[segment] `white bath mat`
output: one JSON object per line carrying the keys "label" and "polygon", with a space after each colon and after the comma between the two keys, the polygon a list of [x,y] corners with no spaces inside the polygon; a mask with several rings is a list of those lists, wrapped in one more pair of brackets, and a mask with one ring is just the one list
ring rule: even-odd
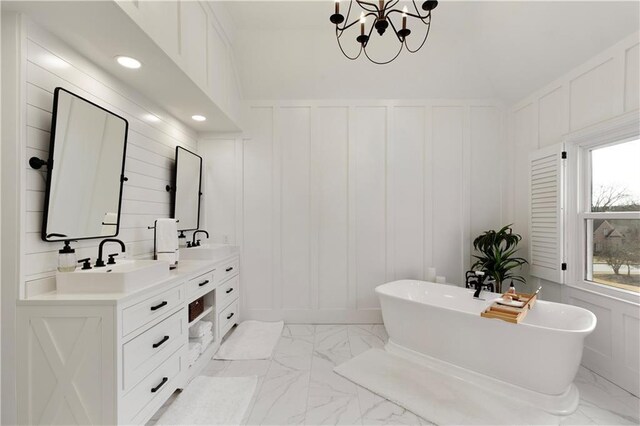
{"label": "white bath mat", "polygon": [[269,359],[282,333],[284,324],[282,321],[278,322],[264,322],[252,320],[242,322],[221,346],[217,353],[215,354],[214,359],[229,360],[250,360]]}
{"label": "white bath mat", "polygon": [[159,419],[156,425],[240,425],[249,406],[257,385],[257,376],[243,377],[216,377],[198,376],[191,381]]}
{"label": "white bath mat", "polygon": [[465,424],[471,425],[484,424],[490,425],[505,424],[513,425],[522,424],[559,424],[559,418],[515,400],[489,392],[456,378],[409,361],[380,349],[371,349],[336,367],[334,371],[355,383],[403,407],[421,417],[438,425]]}

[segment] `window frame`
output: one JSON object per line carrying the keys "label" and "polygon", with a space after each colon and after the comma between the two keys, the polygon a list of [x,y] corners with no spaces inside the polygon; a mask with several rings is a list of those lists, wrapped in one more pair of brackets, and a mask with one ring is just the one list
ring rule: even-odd
{"label": "window frame", "polygon": [[587,261],[590,252],[593,248],[587,235],[588,219],[640,219],[640,212],[591,212],[591,165],[590,150],[610,146],[634,140],[640,138],[640,116],[635,112],[587,128],[569,135],[565,138],[565,145],[567,153],[566,176],[566,183],[567,205],[565,213],[566,229],[567,234],[565,251],[568,265],[566,285],[613,298],[639,304],[640,300],[640,293],[595,282],[587,279]]}

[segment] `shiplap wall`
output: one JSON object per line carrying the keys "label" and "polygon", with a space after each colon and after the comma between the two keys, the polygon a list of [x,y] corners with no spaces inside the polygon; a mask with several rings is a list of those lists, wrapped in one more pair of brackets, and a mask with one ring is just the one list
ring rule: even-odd
{"label": "shiplap wall", "polygon": [[304,102],[250,103],[247,132],[242,139],[201,140],[199,144],[209,176],[215,176],[207,190],[207,227],[219,240],[225,238],[242,246],[243,317],[307,322],[380,321],[380,311],[374,287],[385,282],[403,278],[424,279],[427,268],[432,265],[451,283],[462,285],[464,271],[470,267],[471,239],[483,230],[501,225],[504,144],[503,110],[499,103],[454,101]]}
{"label": "shiplap wall", "polygon": [[[24,186],[24,238],[22,272],[25,284],[21,296],[52,288],[57,264],[57,251],[63,244],[42,241],[40,236],[46,172],[32,170],[26,160],[32,156],[47,158],[54,87],[61,86],[122,116],[129,121],[129,130],[125,174],[129,179],[124,185],[121,224],[119,237],[126,243],[128,257],[149,258],[153,253],[153,231],[146,228],[157,218],[171,216],[170,194],[165,190],[165,185],[171,184],[176,146],[180,145],[192,150],[197,150],[197,140],[194,132],[165,114],[161,108],[147,101],[113,77],[105,73],[68,48],[54,37],[32,23],[28,23],[24,77],[26,120],[24,132],[24,166],[26,170]],[[87,240],[73,243],[78,258],[89,257],[96,259],[99,240]],[[146,118],[150,114],[163,118],[159,121],[151,122]]]}
{"label": "shiplap wall", "polygon": [[[527,189],[529,183],[528,168],[529,154],[537,149],[562,142],[564,134],[580,131],[598,123],[638,111],[640,93],[639,89],[640,71],[639,59],[640,45],[640,34],[635,33],[511,107],[509,111],[509,141],[511,169],[509,175],[510,188],[507,203],[508,216],[515,224],[516,230],[524,236],[523,250],[528,246],[529,197]],[[638,379],[640,372],[640,339],[638,333],[640,322],[638,304],[617,298],[607,297],[579,288],[569,279],[565,286],[531,277],[529,281],[534,286],[543,285],[542,298],[568,303],[586,308],[597,316],[598,324],[594,332],[586,339],[583,360],[584,365],[639,396]],[[583,251],[582,247],[575,247],[576,241],[568,240],[566,249],[570,255],[566,260],[571,273]],[[567,217],[567,226],[575,224],[576,217]],[[582,271],[578,271],[574,274],[579,281],[582,277]]]}

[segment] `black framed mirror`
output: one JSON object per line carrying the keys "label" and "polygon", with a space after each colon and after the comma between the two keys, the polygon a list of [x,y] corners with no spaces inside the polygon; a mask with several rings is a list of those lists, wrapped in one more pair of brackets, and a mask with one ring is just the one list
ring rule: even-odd
{"label": "black framed mirror", "polygon": [[173,217],[178,220],[178,231],[190,231],[199,229],[201,190],[202,162],[202,157],[182,147],[176,147],[175,170],[175,187],[174,208]]}
{"label": "black framed mirror", "polygon": [[128,128],[128,121],[122,117],[61,87],[56,87],[54,95],[45,199],[43,213],[42,240],[47,241],[78,240],[118,236],[119,232],[126,152]]}

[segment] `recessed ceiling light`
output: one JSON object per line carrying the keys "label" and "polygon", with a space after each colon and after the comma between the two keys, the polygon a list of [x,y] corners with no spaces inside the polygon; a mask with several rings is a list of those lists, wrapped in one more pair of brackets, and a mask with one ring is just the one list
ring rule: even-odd
{"label": "recessed ceiling light", "polygon": [[141,62],[134,58],[125,56],[117,56],[116,59],[119,64],[124,67],[132,69],[137,69],[141,67]]}
{"label": "recessed ceiling light", "polygon": [[206,119],[207,118],[201,115],[193,115],[192,118],[193,120],[198,121],[205,121]]}

